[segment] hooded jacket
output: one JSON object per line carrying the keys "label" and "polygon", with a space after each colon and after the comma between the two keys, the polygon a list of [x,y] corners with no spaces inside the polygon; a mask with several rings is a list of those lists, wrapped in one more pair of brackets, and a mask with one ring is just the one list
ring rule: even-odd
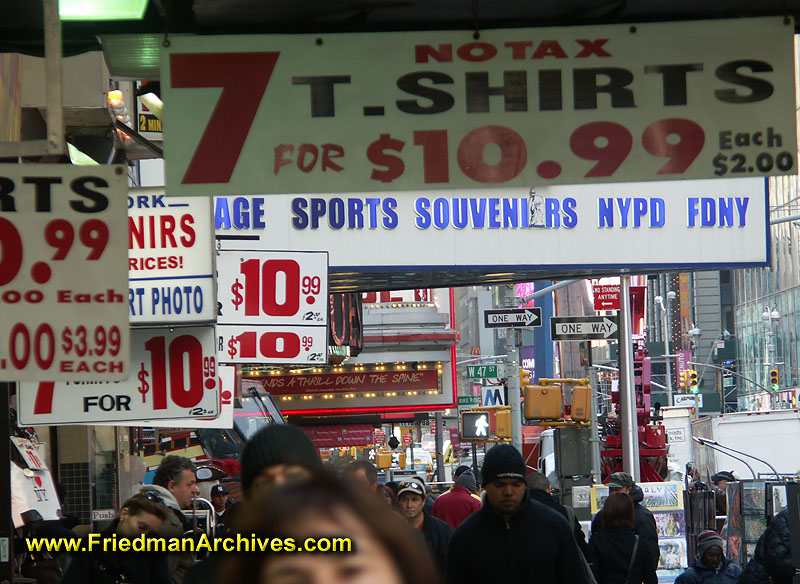
{"label": "hooded jacket", "polygon": [[695,556],[694,566],[687,570],[676,579],[675,584],[736,584],[742,572],[741,568],[726,557],[723,557],[723,561],[719,570],[714,570],[703,563],[700,555]]}
{"label": "hooded jacket", "polygon": [[[62,579],[60,584],[115,584],[122,582],[133,584],[170,584],[170,574],[165,553],[156,552],[121,552],[103,551],[103,544],[97,545],[92,552],[80,552],[72,555],[72,559]],[[119,518],[113,520],[110,526],[101,532],[102,539],[112,538],[118,526]]]}
{"label": "hooded jacket", "polygon": [[450,540],[445,577],[446,584],[485,584],[489,582],[501,582],[505,584],[586,584],[586,576],[571,529],[558,513],[526,496],[517,512],[507,519],[494,510],[488,500],[480,510],[469,517],[456,529]]}
{"label": "hooded jacket", "polygon": [[[151,484],[141,486],[140,492],[153,491],[159,495],[171,512],[164,521],[157,535],[164,538],[182,538],[185,532],[191,529],[191,525],[183,514],[177,501],[170,491],[158,485]],[[170,571],[172,575],[172,581],[178,584],[182,584],[186,572],[195,564],[196,556],[193,552],[188,551],[184,552],[168,552],[167,557]]]}

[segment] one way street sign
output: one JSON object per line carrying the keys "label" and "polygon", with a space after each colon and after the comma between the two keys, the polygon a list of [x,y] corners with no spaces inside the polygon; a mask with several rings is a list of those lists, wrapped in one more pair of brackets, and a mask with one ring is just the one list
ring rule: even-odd
{"label": "one way street sign", "polygon": [[554,317],[550,319],[551,327],[551,340],[590,340],[618,338],[618,316],[576,316],[574,317]]}
{"label": "one way street sign", "polygon": [[537,307],[532,308],[484,310],[485,328],[537,327],[541,325],[541,309]]}

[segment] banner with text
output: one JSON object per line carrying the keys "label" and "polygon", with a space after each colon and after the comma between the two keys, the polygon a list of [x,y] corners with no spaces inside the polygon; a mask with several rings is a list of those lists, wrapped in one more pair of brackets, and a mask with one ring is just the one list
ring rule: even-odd
{"label": "banner with text", "polygon": [[50,425],[134,421],[144,426],[147,420],[178,418],[199,419],[217,417],[220,407],[219,382],[215,353],[215,332],[213,326],[176,328],[134,329],[131,334],[132,352],[131,356],[132,374],[127,381],[109,383],[85,382],[58,383],[46,382],[19,384],[18,413],[22,425]]}
{"label": "banner with text", "polygon": [[126,223],[125,199],[127,175],[123,166],[77,166],[65,164],[0,164],[0,381],[56,380],[61,381],[118,380],[127,378],[130,350],[127,312]]}
{"label": "banner with text", "polygon": [[[353,277],[352,272],[399,272],[433,270],[506,272],[507,268],[566,274],[576,271],[661,268],[690,269],[696,268],[766,266],[769,258],[767,184],[763,178],[541,187],[533,193],[519,189],[466,191],[412,192],[395,195],[280,195],[256,197],[216,197],[215,220],[217,239],[221,248],[329,250],[331,276]],[[224,291],[220,282],[220,301]]]}
{"label": "banner with text", "polygon": [[796,158],[793,23],[778,16],[763,18],[604,26],[482,30],[478,41],[471,30],[309,35],[176,36],[161,52],[163,101],[181,106],[165,108],[164,133],[167,191],[171,195],[344,192],[519,186],[796,174]]}
{"label": "banner with text", "polygon": [[210,202],[207,198],[187,197],[165,197],[163,188],[130,189],[128,197],[128,222],[129,316],[131,324],[164,324],[214,322],[216,315],[213,252],[211,229]]}

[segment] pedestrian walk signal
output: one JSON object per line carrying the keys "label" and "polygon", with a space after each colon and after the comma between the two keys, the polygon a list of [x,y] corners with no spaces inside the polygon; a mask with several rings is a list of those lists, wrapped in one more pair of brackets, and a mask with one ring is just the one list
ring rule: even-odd
{"label": "pedestrian walk signal", "polygon": [[686,370],[686,384],[691,394],[697,394],[699,391],[699,385],[698,374],[696,370]]}
{"label": "pedestrian walk signal", "polygon": [[481,411],[483,412],[463,412],[461,416],[461,438],[465,440],[489,441],[489,412]]}
{"label": "pedestrian walk signal", "polygon": [[780,387],[778,369],[771,369],[769,375],[770,373],[770,387],[772,391],[779,391]]}

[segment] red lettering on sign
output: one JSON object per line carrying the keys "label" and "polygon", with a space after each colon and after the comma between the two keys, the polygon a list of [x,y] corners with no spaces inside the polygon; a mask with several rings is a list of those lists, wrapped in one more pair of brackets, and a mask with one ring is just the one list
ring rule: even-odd
{"label": "red lettering on sign", "polygon": [[230,179],[279,56],[280,52],[242,52],[238,53],[190,53],[170,55],[171,86],[175,88],[191,88],[222,87],[222,92],[181,182],[185,184],[216,183],[227,183]]}

